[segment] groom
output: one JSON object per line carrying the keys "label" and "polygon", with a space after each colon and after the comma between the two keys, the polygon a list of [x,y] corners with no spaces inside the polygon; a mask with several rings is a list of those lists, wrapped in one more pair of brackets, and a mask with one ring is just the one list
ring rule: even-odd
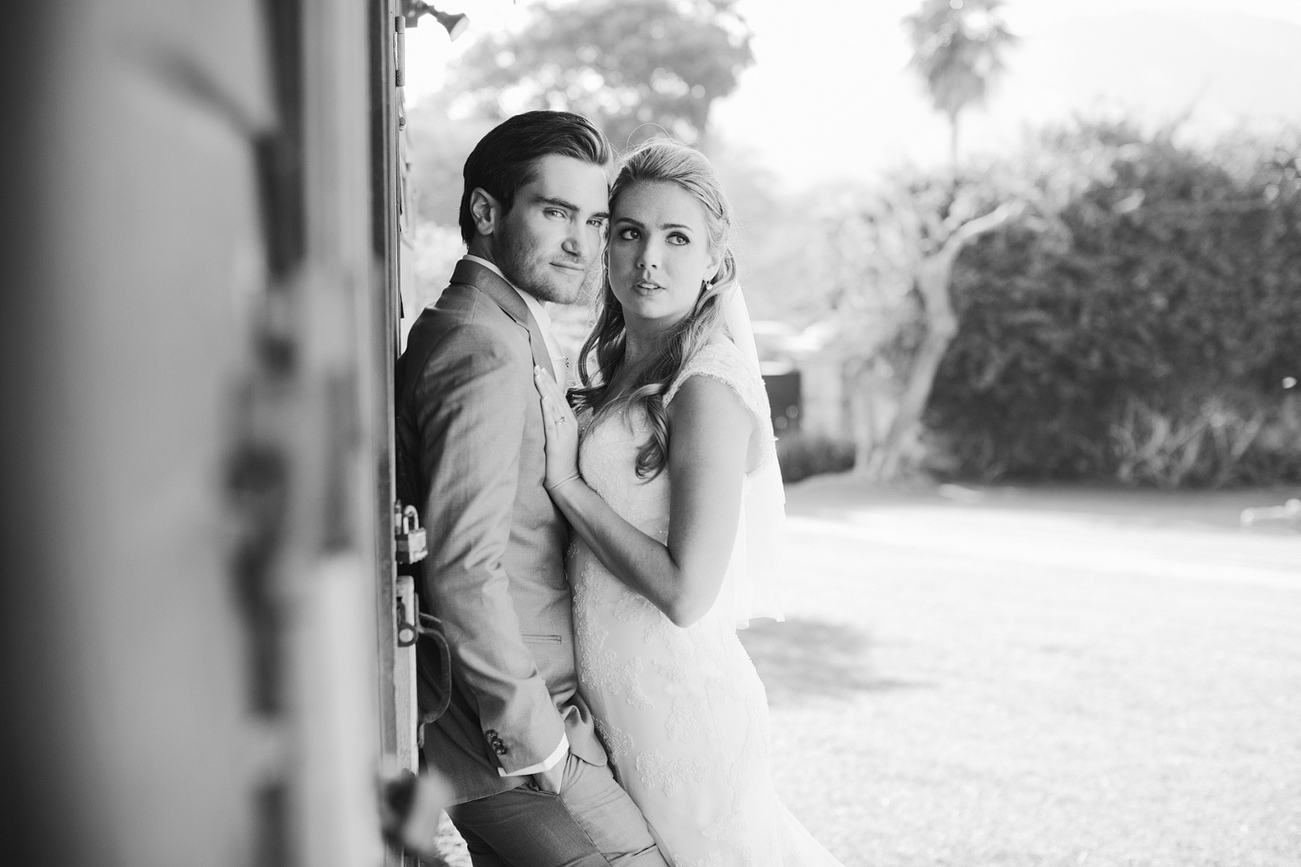
{"label": "groom", "polygon": [[468,249],[439,300],[418,317],[396,369],[398,489],[403,502],[416,504],[428,534],[429,555],[423,564],[422,604],[442,621],[451,654],[452,686],[448,712],[424,729],[424,757],[451,783],[455,804],[447,812],[467,843],[476,866],[664,865],[641,813],[613,778],[588,709],[577,692],[570,594],[563,567],[569,527],[542,487],[545,467],[543,420],[533,378],[534,366],[563,377],[542,302],[574,303],[603,249],[607,221],[609,145],[602,133],[581,116],[560,112],[529,112],[504,121],[481,140],[465,163],[459,227]]}

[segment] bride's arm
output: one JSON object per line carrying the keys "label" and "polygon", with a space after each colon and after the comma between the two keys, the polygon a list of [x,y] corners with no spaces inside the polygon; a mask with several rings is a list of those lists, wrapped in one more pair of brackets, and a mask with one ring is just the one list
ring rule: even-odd
{"label": "bride's arm", "polygon": [[733,549],[741,507],[742,483],[753,419],[733,390],[717,380],[697,375],[686,380],[669,406],[669,472],[672,479],[668,544],[652,539],[619,516],[559,457],[561,468],[553,475],[553,438],[559,429],[564,440],[573,424],[572,417],[555,426],[557,412],[555,392],[548,398],[544,390],[544,408],[547,418],[549,492],[559,508],[606,568],[629,587],[649,600],[678,626],[690,626],[714,605]]}

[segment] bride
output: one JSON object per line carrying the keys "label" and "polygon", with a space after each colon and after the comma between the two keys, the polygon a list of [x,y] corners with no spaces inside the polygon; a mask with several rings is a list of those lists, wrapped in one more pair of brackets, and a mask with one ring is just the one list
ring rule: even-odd
{"label": "bride", "polygon": [[753,616],[778,616],[773,589],[783,505],[769,410],[729,241],[733,215],[711,165],[698,151],[658,139],[627,156],[612,186],[607,271],[598,320],[579,357],[580,386],[572,394],[576,415],[550,376],[536,377],[547,419],[547,490],[577,532],[566,569],[574,591],[574,616],[580,684],[621,782],[642,810],[664,854],[676,867],[739,865],[833,865],[837,863],[778,801],[771,778],[768,710],[763,687],[735,632]]}

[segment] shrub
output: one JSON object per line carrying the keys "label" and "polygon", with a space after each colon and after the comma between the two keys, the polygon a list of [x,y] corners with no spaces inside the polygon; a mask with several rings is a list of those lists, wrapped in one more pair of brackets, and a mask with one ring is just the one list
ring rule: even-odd
{"label": "shrub", "polygon": [[1263,407],[1250,398],[1236,403],[1216,396],[1176,413],[1165,413],[1132,399],[1120,419],[1112,423],[1109,434],[1118,480],[1131,484],[1149,484],[1169,488],[1191,485],[1218,487],[1238,483],[1262,484],[1273,481],[1279,476],[1294,476],[1301,461],[1301,450],[1279,446],[1301,442],[1301,414],[1295,401],[1281,408]]}
{"label": "shrub", "polygon": [[851,441],[815,434],[796,433],[779,437],[776,446],[777,455],[784,483],[792,483],[815,475],[848,471],[854,467],[855,447]]}
{"label": "shrub", "polygon": [[951,290],[961,326],[937,377],[926,420],[965,477],[1117,478],[1134,484],[1201,485],[1301,481],[1301,439],[1296,436],[1295,408],[1286,409],[1283,381],[1301,372],[1301,147],[1240,143],[1232,158],[1177,146],[1169,134],[1145,135],[1123,125],[1100,125],[1061,135],[1045,147],[1058,149],[1037,184],[1045,189],[1070,172],[1078,181],[1034,222],[1021,220],[972,244],[959,259]]}

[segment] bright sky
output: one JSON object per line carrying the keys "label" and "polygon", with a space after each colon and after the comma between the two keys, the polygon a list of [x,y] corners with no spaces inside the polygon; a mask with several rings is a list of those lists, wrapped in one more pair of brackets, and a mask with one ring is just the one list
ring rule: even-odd
{"label": "bright sky", "polygon": [[[1023,126],[1088,110],[1125,111],[1155,123],[1192,109],[1194,128],[1211,133],[1242,122],[1301,121],[1301,0],[1007,0],[1004,16],[1024,42],[1008,55],[1009,72],[985,109],[970,112],[963,134],[963,153],[1006,147],[1016,141]],[[756,64],[744,74],[736,92],[715,106],[714,130],[732,143],[749,148],[791,189],[843,176],[866,177],[902,160],[928,164],[946,159],[947,126],[929,107],[906,66],[910,52],[899,20],[920,5],[917,0],[741,0],[738,7],[753,29]],[[409,100],[439,87],[447,61],[471,43],[473,32],[513,26],[528,18],[528,0],[441,0],[447,10],[470,14],[471,33],[452,45],[443,30],[429,18],[407,36]]]}

